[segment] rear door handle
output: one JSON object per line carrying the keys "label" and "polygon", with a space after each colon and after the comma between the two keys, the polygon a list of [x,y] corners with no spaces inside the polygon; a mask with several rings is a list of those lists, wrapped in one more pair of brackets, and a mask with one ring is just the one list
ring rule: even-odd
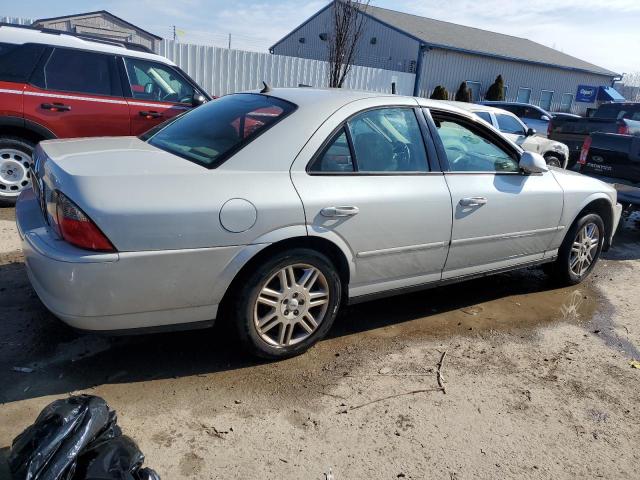
{"label": "rear door handle", "polygon": [[162,113],[155,111],[139,111],[139,115],[142,116],[143,116],[148,119],[157,118],[162,117]]}
{"label": "rear door handle", "polygon": [[42,103],[41,106],[42,109],[53,111],[69,111],[71,110],[71,106],[60,103]]}
{"label": "rear door handle", "polygon": [[359,213],[359,208],[355,206],[337,206],[333,207],[326,207],[321,210],[321,215],[327,217],[344,217],[353,216]]}
{"label": "rear door handle", "polygon": [[465,197],[467,198],[462,198],[459,202],[461,206],[466,206],[471,207],[484,205],[488,202],[487,198],[483,197]]}

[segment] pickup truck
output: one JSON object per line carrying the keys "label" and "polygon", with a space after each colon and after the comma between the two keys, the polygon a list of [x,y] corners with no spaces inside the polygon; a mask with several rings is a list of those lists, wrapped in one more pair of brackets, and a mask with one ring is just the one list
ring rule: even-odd
{"label": "pickup truck", "polygon": [[593,133],[585,139],[578,162],[580,166],[580,173],[597,178],[613,185],[618,193],[618,202],[623,205],[623,213],[627,215],[636,210],[640,210],[640,135],[627,135],[604,133]]}
{"label": "pickup truck", "polygon": [[640,103],[610,103],[601,105],[594,113],[593,117],[585,118],[563,118],[555,117],[550,121],[547,137],[551,139],[566,144],[569,148],[570,154],[569,169],[575,164],[586,137],[595,132],[600,132],[627,135],[633,135],[640,134]]}

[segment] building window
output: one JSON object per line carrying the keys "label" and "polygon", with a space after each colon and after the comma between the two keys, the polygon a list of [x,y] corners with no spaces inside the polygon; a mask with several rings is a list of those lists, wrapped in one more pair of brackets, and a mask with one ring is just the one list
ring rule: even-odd
{"label": "building window", "polygon": [[543,109],[547,111],[551,111],[551,108],[553,97],[554,92],[552,91],[546,90],[542,90],[541,92],[539,106]]}
{"label": "building window", "polygon": [[477,102],[481,100],[481,90],[482,86],[480,82],[467,80],[467,85],[470,90],[471,90],[472,94],[472,100],[473,102]]}
{"label": "building window", "polygon": [[531,95],[531,88],[523,87],[519,87],[517,95],[516,101],[520,103],[530,103]]}
{"label": "building window", "polygon": [[573,94],[569,93],[566,93],[562,95],[561,100],[560,110],[563,112],[571,112],[571,110],[573,102]]}

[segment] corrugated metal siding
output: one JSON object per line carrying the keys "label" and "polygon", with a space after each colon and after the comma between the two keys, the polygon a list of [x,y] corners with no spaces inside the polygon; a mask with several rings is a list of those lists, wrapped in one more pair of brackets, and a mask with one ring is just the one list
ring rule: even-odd
{"label": "corrugated metal siding", "polygon": [[0,16],[0,23],[5,23],[21,25],[30,25],[33,23],[34,19],[18,17],[16,17]]}
{"label": "corrugated metal siding", "polygon": [[[185,44],[163,39],[159,46],[158,53],[172,60],[200,84],[208,93],[218,96],[234,92],[255,89],[261,87],[264,80],[272,87],[294,87],[300,84],[322,87],[328,86],[328,63],[323,61],[264,53],[246,51],[208,46]],[[391,93],[391,84],[395,80],[398,94],[412,95],[415,78],[414,74],[360,66],[353,66],[347,78],[345,88]]]}
{"label": "corrugated metal siding", "polygon": [[[385,26],[372,18],[368,18],[364,26],[359,47],[353,63],[357,65],[414,73],[417,61],[419,43],[403,34]],[[328,50],[328,42],[320,39],[319,34],[331,32],[331,8],[327,8],[309,22],[303,25],[282,41],[274,46],[273,53],[283,55],[321,60],[327,60]],[[375,37],[375,44],[370,43]],[[299,42],[304,37],[304,43]]]}
{"label": "corrugated metal siding", "polygon": [[[453,96],[462,81],[479,81],[482,85],[482,96],[500,73],[508,87],[507,101],[515,101],[519,87],[532,88],[530,103],[539,104],[542,89],[554,91],[551,110],[556,111],[560,110],[561,97],[565,93],[570,93],[575,97],[578,85],[598,86],[611,84],[611,77],[561,69],[492,58],[437,49],[433,49],[424,53],[420,90],[420,95],[428,97],[437,85],[443,85]],[[584,113],[588,107],[595,107],[595,104],[579,103],[573,102],[572,113]]]}

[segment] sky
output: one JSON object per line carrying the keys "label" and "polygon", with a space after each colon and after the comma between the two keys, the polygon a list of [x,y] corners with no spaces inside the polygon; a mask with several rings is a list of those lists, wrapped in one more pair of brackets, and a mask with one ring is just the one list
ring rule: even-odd
{"label": "sky", "polygon": [[[374,0],[370,3],[376,6],[527,38],[619,73],[640,72],[640,0],[394,0]],[[329,0],[313,0],[307,2],[292,0],[126,0],[92,1],[68,0],[24,0],[20,2],[1,2],[0,15],[40,18],[104,9],[158,35],[171,38],[172,26],[176,26],[179,41],[227,46],[230,33],[232,48],[263,51],[327,4]]]}

